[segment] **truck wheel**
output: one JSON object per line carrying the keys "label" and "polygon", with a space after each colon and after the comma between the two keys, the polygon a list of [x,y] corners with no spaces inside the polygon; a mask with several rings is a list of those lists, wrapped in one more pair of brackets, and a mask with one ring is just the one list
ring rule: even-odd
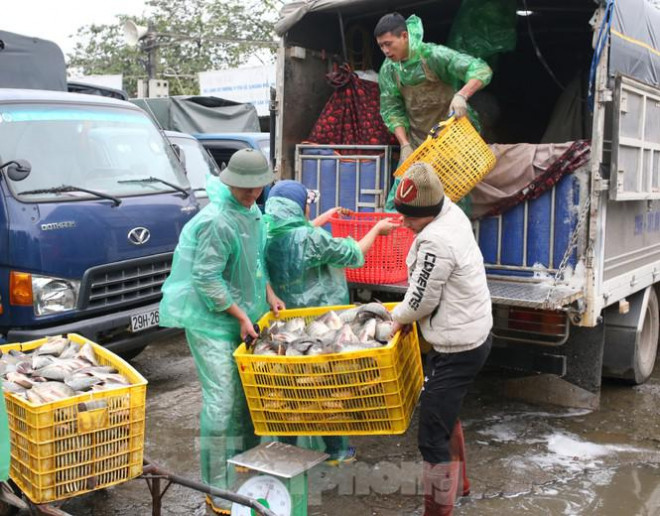
{"label": "truck wheel", "polygon": [[660,304],[655,287],[652,286],[627,298],[629,307],[625,314],[620,313],[618,303],[607,308],[604,313],[605,325],[605,345],[603,361],[603,376],[610,378],[620,379],[632,384],[643,384],[653,373],[657,355],[660,332]]}
{"label": "truck wheel", "polygon": [[657,355],[658,345],[658,341],[660,334],[660,306],[655,288],[651,287],[642,327],[635,351],[634,368],[634,384],[642,384],[650,377],[654,369]]}

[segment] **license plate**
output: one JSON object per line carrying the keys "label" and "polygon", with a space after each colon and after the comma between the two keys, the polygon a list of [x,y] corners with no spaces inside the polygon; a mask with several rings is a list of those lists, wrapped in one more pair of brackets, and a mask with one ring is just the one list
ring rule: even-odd
{"label": "license plate", "polygon": [[159,310],[155,309],[149,311],[138,313],[131,315],[131,319],[130,332],[139,332],[159,325]]}

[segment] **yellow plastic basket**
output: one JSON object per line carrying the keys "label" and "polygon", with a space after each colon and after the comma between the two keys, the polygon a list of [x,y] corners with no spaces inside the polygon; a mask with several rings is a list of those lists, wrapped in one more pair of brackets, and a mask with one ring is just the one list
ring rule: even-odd
{"label": "yellow plastic basket", "polygon": [[427,138],[395,172],[395,176],[399,177],[403,175],[414,162],[425,162],[432,166],[443,183],[445,193],[453,202],[461,199],[492,170],[496,163],[496,159],[494,154],[471,124],[467,116],[456,119],[452,117],[436,126]]}
{"label": "yellow plastic basket", "polygon": [[[401,434],[406,431],[423,384],[423,375],[416,328],[402,340],[398,334],[387,345],[377,349],[315,356],[276,356],[252,355],[242,343],[234,353],[256,434],[277,436],[318,435],[356,435]],[[302,316],[307,322],[331,310],[342,310],[353,305],[316,308],[287,310],[280,313],[280,321]],[[258,323],[262,329],[274,320],[274,315],[268,312]],[[385,305],[390,311],[397,303],[391,303]]]}
{"label": "yellow plastic basket", "polygon": [[[11,442],[11,478],[32,502],[39,504],[64,499],[94,490],[111,486],[139,476],[142,472],[146,390],[147,381],[126,362],[106,349],[76,334],[68,334],[69,339],[80,344],[91,343],[99,364],[115,367],[132,385],[105,391],[91,392],[45,404],[36,405],[9,392],[5,392]],[[0,349],[3,353],[11,350],[30,351],[42,345],[46,338],[25,343],[1,345]],[[85,411],[80,403],[100,400],[103,407]]]}

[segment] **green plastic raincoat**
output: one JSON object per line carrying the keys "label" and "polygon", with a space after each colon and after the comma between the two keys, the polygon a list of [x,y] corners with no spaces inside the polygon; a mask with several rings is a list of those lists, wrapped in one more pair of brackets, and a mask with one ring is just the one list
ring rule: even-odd
{"label": "green plastic raincoat", "polygon": [[[404,99],[400,86],[416,86],[428,80],[427,72],[431,71],[442,83],[456,87],[473,79],[479,79],[485,87],[492,79],[492,72],[489,66],[482,60],[437,44],[423,42],[423,26],[419,17],[412,15],[406,21],[409,35],[409,58],[402,62],[396,62],[386,58],[379,72],[380,104],[381,116],[389,130],[393,132],[396,127],[403,126],[408,132],[411,127]],[[432,125],[427,128],[420,128],[427,132],[431,129]],[[471,118],[474,124],[473,116],[474,112],[471,112]]]}
{"label": "green plastic raincoat", "polygon": [[343,267],[355,268],[364,265],[364,256],[356,241],[350,238],[333,238],[327,231],[313,226],[306,218],[298,204],[288,199],[280,197],[273,197],[267,200],[265,211],[268,237],[266,251],[266,260],[271,286],[275,292],[284,302],[288,308],[340,305],[349,303],[349,292]]}
{"label": "green plastic raincoat", "polygon": [[255,435],[233,355],[234,351],[241,340],[239,322],[225,310],[235,302],[255,322],[269,309],[266,298],[267,275],[264,261],[265,231],[260,211],[255,204],[248,210],[234,198],[229,189],[216,178],[210,178],[207,187],[210,203],[183,228],[174,256],[172,270],[162,289],[163,297],[160,306],[160,322],[162,326],[184,328],[202,387],[202,408],[200,422],[201,477],[204,482],[223,489],[231,489],[233,480],[228,478],[226,460],[260,443]]}
{"label": "green plastic raincoat", "polygon": [[[343,267],[361,267],[364,263],[364,256],[356,241],[350,238],[334,238],[325,230],[315,227],[308,221],[297,203],[282,197],[271,197],[265,206],[267,234],[266,259],[271,285],[275,293],[290,308],[342,305],[349,303],[349,292]],[[281,441],[328,453],[333,460],[340,460],[349,455],[348,437],[325,437],[321,438],[305,436],[297,438],[280,438]]]}
{"label": "green plastic raincoat", "polygon": [[[453,95],[462,85],[472,79],[479,79],[485,87],[490,81],[492,76],[491,68],[482,60],[437,44],[423,42],[423,26],[419,17],[412,15],[406,20],[409,36],[409,58],[402,62],[395,62],[386,58],[379,72],[380,104],[380,111],[384,122],[390,131],[394,132],[397,127],[404,127],[414,148],[418,147],[435,124],[446,117]],[[386,211],[395,211],[394,202],[394,194],[400,180],[396,178],[385,204]],[[480,132],[480,125],[475,111],[468,105],[468,115],[475,128]],[[466,212],[470,211],[468,198],[458,204]]]}
{"label": "green plastic raincoat", "polygon": [[[4,396],[0,396],[0,475],[0,482],[6,481],[9,477],[10,461],[11,460],[10,453],[10,438],[6,406]],[[2,382],[0,379],[0,393],[2,393]]]}

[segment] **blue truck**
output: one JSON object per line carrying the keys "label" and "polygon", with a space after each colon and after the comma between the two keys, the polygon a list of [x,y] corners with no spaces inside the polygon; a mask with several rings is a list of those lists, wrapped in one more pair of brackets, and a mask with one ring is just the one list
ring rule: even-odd
{"label": "blue truck", "polygon": [[125,356],[134,356],[146,346],[173,331],[158,327],[159,289],[167,277],[180,230],[198,211],[198,206],[178,157],[160,130],[140,108],[122,100],[67,92],[64,59],[60,49],[51,42],[0,31],[0,178],[0,342],[26,341],[48,335],[77,332]]}

